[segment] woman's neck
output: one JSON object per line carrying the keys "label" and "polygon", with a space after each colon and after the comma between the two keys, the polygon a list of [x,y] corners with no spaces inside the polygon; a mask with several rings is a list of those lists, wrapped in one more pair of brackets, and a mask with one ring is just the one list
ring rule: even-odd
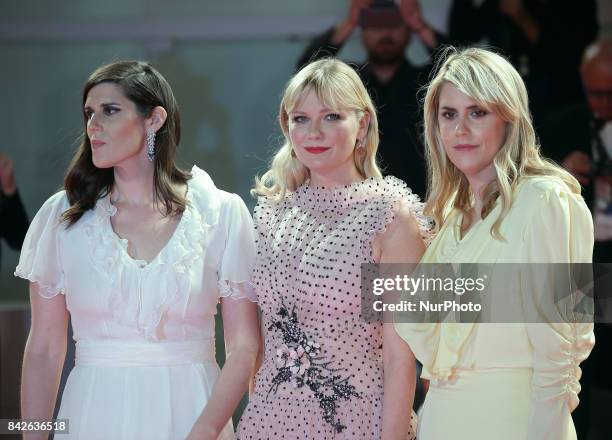
{"label": "woman's neck", "polygon": [[355,167],[347,172],[325,173],[327,174],[319,173],[315,173],[311,172],[310,179],[310,184],[314,186],[325,187],[335,187],[348,185],[364,180],[364,178]]}
{"label": "woman's neck", "polygon": [[154,170],[153,166],[137,167],[122,167],[116,166],[114,169],[114,186],[111,195],[111,199],[114,204],[122,204],[137,207],[141,207],[153,205],[156,200],[154,181]]}
{"label": "woman's neck", "polygon": [[473,213],[479,218],[480,218],[484,201],[483,200],[484,191],[489,184],[495,180],[496,176],[495,168],[492,168],[485,170],[477,175],[470,176],[466,176],[474,199]]}

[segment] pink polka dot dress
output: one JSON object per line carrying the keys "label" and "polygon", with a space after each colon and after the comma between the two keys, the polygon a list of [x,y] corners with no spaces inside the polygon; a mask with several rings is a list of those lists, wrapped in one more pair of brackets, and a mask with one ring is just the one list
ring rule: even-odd
{"label": "pink polka dot dress", "polygon": [[[402,203],[411,208],[425,236],[430,224],[422,214],[422,204],[403,182],[391,176],[384,179],[372,178],[342,187],[326,188],[303,185],[278,202],[262,197],[255,209],[254,217],[257,234],[257,258],[254,274],[254,283],[262,313],[265,352],[262,365],[256,376],[254,392],[240,422],[237,435],[240,440],[259,439],[379,439],[381,435],[383,388],[382,323],[365,323],[361,318],[360,265],[373,261],[371,243],[376,234],[383,232]],[[406,439],[414,439],[414,419],[411,433],[407,433]]]}

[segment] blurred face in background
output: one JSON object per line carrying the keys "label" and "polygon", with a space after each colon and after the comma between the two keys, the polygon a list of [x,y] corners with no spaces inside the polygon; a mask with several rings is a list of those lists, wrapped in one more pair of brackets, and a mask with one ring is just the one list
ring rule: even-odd
{"label": "blurred face in background", "polygon": [[410,41],[411,31],[406,25],[401,24],[387,27],[367,27],[362,29],[361,34],[363,44],[368,54],[368,60],[374,64],[387,65],[400,63],[405,57],[405,51]]}
{"label": "blurred face in background", "polygon": [[590,108],[596,118],[606,121],[612,121],[612,58],[606,60],[602,59],[583,66],[582,71],[582,78]]}

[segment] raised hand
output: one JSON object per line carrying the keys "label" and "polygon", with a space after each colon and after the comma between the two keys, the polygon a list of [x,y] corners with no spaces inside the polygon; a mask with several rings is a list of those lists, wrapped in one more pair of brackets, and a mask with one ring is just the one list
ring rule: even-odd
{"label": "raised hand", "polygon": [[13,162],[9,157],[1,153],[0,154],[0,191],[5,195],[11,195],[15,193],[16,189],[16,185],[14,177],[14,173]]}
{"label": "raised hand", "polygon": [[350,3],[349,10],[347,18],[347,21],[352,24],[353,27],[357,26],[359,21],[359,17],[361,10],[367,8],[372,2],[372,0],[351,0]]}
{"label": "raised hand", "polygon": [[339,46],[343,44],[349,37],[355,28],[359,23],[359,18],[361,11],[369,6],[372,0],[350,0],[349,10],[346,19],[336,25],[331,41],[332,45]]}
{"label": "raised hand", "polygon": [[425,21],[422,13],[421,6],[418,0],[400,0],[399,8],[402,18],[406,24],[421,40],[428,48],[433,49],[438,45],[438,40],[436,34],[426,21]]}
{"label": "raised hand", "polygon": [[425,21],[424,21],[420,4],[418,0],[400,0],[399,7],[400,13],[405,23],[410,27],[413,32],[417,33],[421,32],[426,25]]}

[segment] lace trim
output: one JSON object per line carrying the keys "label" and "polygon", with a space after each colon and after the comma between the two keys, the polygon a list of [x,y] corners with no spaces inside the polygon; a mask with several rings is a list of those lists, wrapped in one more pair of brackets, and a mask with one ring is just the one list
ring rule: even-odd
{"label": "lace trim", "polygon": [[40,296],[46,299],[50,299],[60,294],[66,294],[63,286],[63,280],[61,280],[56,284],[45,284],[41,283],[38,276],[34,275],[33,270],[28,273],[18,268],[17,268],[14,273],[15,276],[25,279],[33,283],[37,283],[39,287],[39,291],[38,292]]}
{"label": "lace trim", "polygon": [[[109,218],[116,213],[116,208],[110,203],[108,196],[99,200],[94,210],[94,214],[84,228],[89,241],[90,252],[89,257],[101,276],[106,279],[110,287],[109,307],[113,312],[113,318],[122,324],[137,328],[147,339],[158,340],[157,331],[163,316],[172,304],[176,302],[180,296],[187,296],[190,290],[190,269],[203,259],[203,247],[206,241],[208,225],[200,212],[192,207],[193,202],[192,189],[187,192],[188,205],[168,245],[163,248],[158,256],[144,269],[138,268],[120,245],[120,241],[109,235]],[[138,270],[143,270],[159,279],[160,288],[148,293],[147,305],[133,298],[133,290],[129,288]],[[158,298],[150,298],[154,294]],[[218,217],[210,220],[216,221]]]}
{"label": "lace trim", "polygon": [[306,183],[297,188],[295,192],[288,195],[289,199],[299,206],[312,209],[326,209],[336,210],[349,207],[354,204],[366,202],[380,197],[387,189],[387,178],[383,179],[379,179],[373,177],[347,185],[328,188],[326,187],[310,185]]}
{"label": "lace trim", "polygon": [[252,302],[257,303],[258,301],[257,296],[255,292],[254,287],[250,281],[241,281],[219,280],[218,284],[221,298],[230,298],[233,300],[247,299]]}
{"label": "lace trim", "polygon": [[433,239],[433,221],[423,213],[425,207],[425,203],[421,202],[419,196],[413,193],[409,187],[402,181],[392,176],[388,176],[382,181],[386,187],[383,195],[373,208],[374,211],[380,211],[375,213],[375,220],[371,226],[366,232],[366,238],[362,243],[364,253],[373,261],[372,248],[372,242],[376,235],[384,233],[395,218],[396,212],[402,203],[406,204],[409,208],[417,223],[421,236],[428,246]]}

